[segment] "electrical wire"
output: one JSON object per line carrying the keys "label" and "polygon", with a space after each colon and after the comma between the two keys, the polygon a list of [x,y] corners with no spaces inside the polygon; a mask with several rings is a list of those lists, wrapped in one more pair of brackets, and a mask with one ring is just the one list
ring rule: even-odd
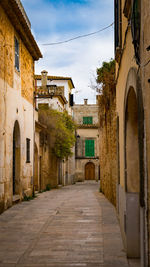
{"label": "electrical wire", "polygon": [[[114,24],[114,22],[111,23],[111,24],[101,29],[100,29],[97,31],[90,33],[82,35],[77,36],[69,39],[67,40],[56,42],[52,43],[48,43],[42,44],[40,45],[47,46],[58,45],[70,42],[71,41],[78,39],[83,38],[94,35],[107,29],[113,26]],[[14,47],[14,45],[6,44],[1,45],[0,43],[0,47],[4,47],[9,46]]]}
{"label": "electrical wire", "polygon": [[86,37],[93,35],[94,35],[107,29],[113,26],[114,24],[114,22],[111,23],[111,24],[101,29],[100,29],[97,31],[90,33],[82,35],[77,36],[69,39],[67,40],[57,42],[51,43],[47,43],[41,45],[45,46],[49,46],[62,44],[67,43],[74,40]]}

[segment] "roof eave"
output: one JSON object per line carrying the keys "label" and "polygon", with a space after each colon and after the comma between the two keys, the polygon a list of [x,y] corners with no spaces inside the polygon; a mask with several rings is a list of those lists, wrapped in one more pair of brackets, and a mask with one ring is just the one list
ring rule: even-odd
{"label": "roof eave", "polygon": [[34,60],[39,60],[37,59],[42,58],[42,55],[40,50],[33,36],[26,17],[23,15],[23,11],[19,6],[18,1],[14,0],[6,0],[4,1],[0,1],[0,4],[4,10],[10,20],[16,31],[19,35],[25,45],[29,51],[32,56]]}

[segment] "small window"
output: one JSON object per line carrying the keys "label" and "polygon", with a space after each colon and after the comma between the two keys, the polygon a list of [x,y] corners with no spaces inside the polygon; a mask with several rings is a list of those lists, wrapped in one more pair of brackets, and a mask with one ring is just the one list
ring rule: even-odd
{"label": "small window", "polygon": [[26,162],[29,163],[30,163],[30,139],[28,138],[26,138]]}
{"label": "small window", "polygon": [[83,124],[93,124],[93,117],[83,117]]}
{"label": "small window", "polygon": [[15,67],[17,70],[18,72],[19,70],[19,42],[17,38],[15,36]]}
{"label": "small window", "polygon": [[94,157],[95,155],[95,141],[93,140],[87,140],[89,139],[85,140],[85,156],[88,157]]}

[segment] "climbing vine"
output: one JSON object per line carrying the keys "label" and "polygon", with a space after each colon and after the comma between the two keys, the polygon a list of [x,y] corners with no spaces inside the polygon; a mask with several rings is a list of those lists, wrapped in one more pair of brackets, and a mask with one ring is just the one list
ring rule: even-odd
{"label": "climbing vine", "polygon": [[97,76],[96,80],[99,86],[100,90],[99,100],[100,118],[100,125],[102,125],[108,113],[108,109],[109,111],[111,108],[111,106],[114,101],[116,96],[115,81],[115,62],[112,58],[109,62],[103,62],[103,63],[101,68],[97,68]]}

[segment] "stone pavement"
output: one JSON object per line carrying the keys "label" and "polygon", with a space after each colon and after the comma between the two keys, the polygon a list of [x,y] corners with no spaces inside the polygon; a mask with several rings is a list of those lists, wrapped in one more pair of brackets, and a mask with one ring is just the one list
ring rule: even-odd
{"label": "stone pavement", "polygon": [[74,267],[96,267],[100,266],[107,267],[129,267],[123,247],[114,207],[110,204],[102,194],[98,192],[99,186],[96,181],[92,182],[78,183],[74,185],[64,187],[60,189],[49,191],[39,194],[37,198],[28,202],[23,202],[14,206],[5,212],[0,217],[0,267]]}

